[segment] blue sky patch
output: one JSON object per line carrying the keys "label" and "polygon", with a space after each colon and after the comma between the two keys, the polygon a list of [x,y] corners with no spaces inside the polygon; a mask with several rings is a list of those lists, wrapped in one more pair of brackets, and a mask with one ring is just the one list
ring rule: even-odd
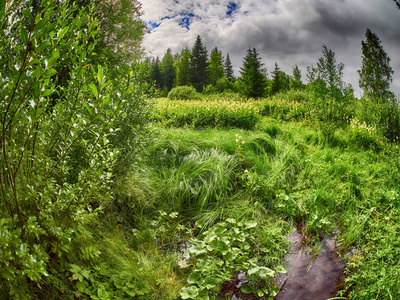
{"label": "blue sky patch", "polygon": [[226,13],[228,15],[226,16],[230,16],[238,9],[238,5],[234,2],[230,2],[227,7],[227,9],[228,9]]}
{"label": "blue sky patch", "polygon": [[151,31],[160,26],[161,23],[151,22],[151,21],[149,22],[144,22],[144,24],[148,29],[149,30]]}
{"label": "blue sky patch", "polygon": [[183,15],[182,13],[182,18],[179,23],[180,26],[189,30],[190,25],[191,21],[194,16],[194,14],[192,13],[184,13]]}

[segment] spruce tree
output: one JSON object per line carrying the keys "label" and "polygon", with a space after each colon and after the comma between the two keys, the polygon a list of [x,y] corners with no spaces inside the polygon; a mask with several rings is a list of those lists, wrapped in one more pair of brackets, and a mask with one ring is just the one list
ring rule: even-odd
{"label": "spruce tree", "polygon": [[191,83],[190,59],[191,55],[189,50],[187,48],[183,50],[182,51],[176,63],[176,86],[189,86]]}
{"label": "spruce tree", "polygon": [[241,67],[241,76],[239,86],[240,84],[240,91],[244,96],[249,97],[256,98],[261,97],[265,95],[265,89],[266,69],[263,68],[264,63],[261,63],[261,59],[255,48],[251,49],[249,48],[243,62],[243,67]]}
{"label": "spruce tree", "polygon": [[207,59],[208,61],[208,56],[206,48],[202,43],[200,36],[198,35],[191,53],[191,66],[192,84],[198,92],[202,92],[204,86],[208,85],[208,77],[207,68],[208,64]]}
{"label": "spruce tree", "polygon": [[167,89],[169,91],[173,88],[174,80],[175,80],[176,72],[174,64],[174,60],[171,49],[167,49],[167,51],[162,60],[161,64],[162,86],[162,87]]}
{"label": "spruce tree", "polygon": [[209,76],[209,83],[211,83],[214,87],[220,78],[221,79],[224,75],[224,70],[222,54],[218,49],[216,46],[212,51],[211,51],[207,69]]}
{"label": "spruce tree", "polygon": [[358,72],[360,76],[359,85],[363,90],[366,95],[375,101],[379,102],[383,99],[388,99],[391,94],[389,90],[390,84],[392,81],[392,77],[393,71],[390,65],[390,59],[382,47],[381,42],[377,35],[367,28],[366,33],[366,40],[361,42],[362,46],[362,67]]}
{"label": "spruce tree", "polygon": [[273,72],[271,72],[272,76],[272,79],[270,85],[269,91],[269,95],[273,95],[277,93],[281,90],[280,69],[276,61],[275,63],[275,67]]}
{"label": "spruce tree", "polygon": [[234,75],[233,67],[230,58],[229,54],[228,52],[225,62],[224,69],[225,77],[231,82],[233,82],[235,78]]}
{"label": "spruce tree", "polygon": [[156,84],[156,86],[160,88],[162,84],[162,76],[161,72],[160,61],[159,57],[155,58],[155,59],[153,58],[150,62],[150,75],[149,73],[150,80]]}

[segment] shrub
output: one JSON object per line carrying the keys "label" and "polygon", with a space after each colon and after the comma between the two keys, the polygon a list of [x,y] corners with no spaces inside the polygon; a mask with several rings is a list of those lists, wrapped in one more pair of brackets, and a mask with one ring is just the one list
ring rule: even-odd
{"label": "shrub", "polygon": [[93,41],[97,33],[98,21],[93,18],[93,11],[89,13],[68,2],[43,0],[37,9],[28,5],[28,1],[12,1],[0,4],[0,53],[6,53],[14,59],[0,55],[0,80],[3,84],[0,90],[1,139],[0,177],[0,294],[7,294],[16,299],[37,298],[34,291],[42,292],[53,285],[55,293],[74,293],[74,285],[67,279],[71,274],[74,263],[91,260],[99,255],[99,251],[92,245],[91,233],[85,227],[99,214],[101,202],[109,197],[109,189],[115,158],[118,151],[109,141],[116,130],[116,120],[124,119],[124,109],[135,82],[116,77],[114,81],[107,78],[108,70],[100,66],[91,66],[89,59],[93,54]]}
{"label": "shrub", "polygon": [[196,99],[200,98],[200,96],[196,91],[194,87],[190,86],[180,86],[173,88],[168,94],[168,99],[173,100],[189,100]]}

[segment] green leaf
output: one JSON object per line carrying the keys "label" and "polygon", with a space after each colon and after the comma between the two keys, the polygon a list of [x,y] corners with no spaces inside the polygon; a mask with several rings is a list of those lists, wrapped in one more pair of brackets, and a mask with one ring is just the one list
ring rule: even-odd
{"label": "green leaf", "polygon": [[59,50],[56,50],[52,51],[52,52],[48,61],[48,67],[50,67],[57,61],[60,56],[60,52]]}
{"label": "green leaf", "polygon": [[218,283],[218,280],[214,278],[209,278],[211,277],[207,278],[205,282],[207,290],[208,289],[212,289],[216,287]]}
{"label": "green leaf", "polygon": [[58,73],[57,72],[55,69],[51,68],[47,70],[43,76],[46,78],[48,78],[53,76]]}
{"label": "green leaf", "polygon": [[257,226],[257,222],[252,221],[254,222],[248,221],[250,222],[245,222],[245,228],[248,229],[253,228]]}
{"label": "green leaf", "polygon": [[38,53],[39,52],[40,53],[41,52],[47,48],[49,48],[51,45],[52,44],[48,41],[44,41],[40,43],[36,49]]}
{"label": "green leaf", "polygon": [[187,288],[186,287],[182,288],[180,294],[183,300],[184,299],[193,299],[198,296],[199,292],[197,287],[193,286],[191,286]]}
{"label": "green leaf", "polygon": [[226,222],[233,224],[236,224],[236,220],[232,218],[228,218],[227,220],[226,218]]}
{"label": "green leaf", "polygon": [[202,276],[198,273],[192,273],[188,278],[187,282],[190,284],[192,284],[198,282],[198,281],[201,277]]}
{"label": "green leaf", "polygon": [[98,96],[98,92],[97,88],[94,83],[89,83],[88,85],[91,90],[93,94],[97,99]]}
{"label": "green leaf", "polygon": [[69,27],[70,26],[67,26],[65,27],[60,31],[58,35],[58,39],[61,40],[64,36],[67,31],[68,31]]}
{"label": "green leaf", "polygon": [[103,69],[99,64],[98,67],[97,79],[100,85],[101,83],[102,85],[103,77],[104,77],[103,73]]}
{"label": "green leaf", "polygon": [[28,32],[26,28],[24,27],[22,27],[21,30],[21,38],[24,44],[28,44]]}
{"label": "green leaf", "polygon": [[270,269],[266,267],[259,267],[259,269],[258,274],[261,279],[267,280],[269,278],[273,278],[275,275],[275,271]]}
{"label": "green leaf", "polygon": [[206,248],[205,244],[204,242],[200,242],[190,248],[189,251],[189,253],[194,255],[197,256],[202,254],[206,254],[207,252],[205,248]]}
{"label": "green leaf", "polygon": [[241,291],[244,293],[248,294],[253,293],[253,287],[251,285],[243,283],[241,286]]}
{"label": "green leaf", "polygon": [[259,288],[256,292],[256,293],[259,297],[263,297],[264,296],[264,292],[260,289]]}
{"label": "green leaf", "polygon": [[287,273],[287,271],[283,266],[279,266],[275,268],[275,271],[279,273],[283,273],[283,274]]}
{"label": "green leaf", "polygon": [[35,32],[37,32],[44,28],[48,22],[49,21],[48,18],[47,18],[40,20],[36,25],[33,30]]}

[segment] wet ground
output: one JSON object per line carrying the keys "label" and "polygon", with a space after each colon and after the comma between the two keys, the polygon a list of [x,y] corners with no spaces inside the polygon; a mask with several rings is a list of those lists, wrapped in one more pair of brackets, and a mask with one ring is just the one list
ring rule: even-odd
{"label": "wet ground", "polygon": [[288,239],[291,243],[291,248],[286,258],[288,261],[287,269],[288,273],[281,276],[278,280],[277,284],[281,287],[281,292],[273,299],[280,300],[324,300],[335,297],[344,279],[343,271],[346,264],[340,260],[336,250],[334,239],[323,239],[321,242],[321,251],[313,261],[312,254],[309,248],[304,245],[304,235],[296,230],[294,232]]}

